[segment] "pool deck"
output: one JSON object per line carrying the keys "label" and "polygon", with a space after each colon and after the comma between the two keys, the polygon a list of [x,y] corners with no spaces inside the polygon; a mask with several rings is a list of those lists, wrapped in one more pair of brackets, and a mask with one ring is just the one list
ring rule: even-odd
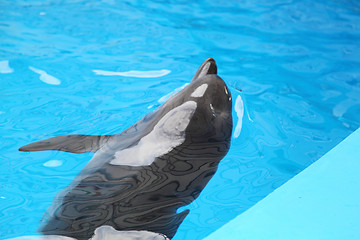
{"label": "pool deck", "polygon": [[360,239],[360,127],[334,148],[314,163],[251,208],[228,223],[205,239],[210,240],[228,239],[255,240],[301,240],[347,240]]}

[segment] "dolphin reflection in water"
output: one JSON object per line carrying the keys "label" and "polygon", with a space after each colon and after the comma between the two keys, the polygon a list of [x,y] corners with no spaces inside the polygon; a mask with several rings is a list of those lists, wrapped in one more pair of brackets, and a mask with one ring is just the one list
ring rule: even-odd
{"label": "dolphin reflection in water", "polygon": [[18,149],[22,151],[58,150],[75,153],[94,152],[94,156],[68,187],[61,191],[54,199],[52,205],[45,214],[40,230],[43,235],[58,235],[72,237],[78,239],[89,239],[97,228],[108,225],[118,231],[143,230],[163,234],[170,238],[174,236],[179,226],[190,211],[177,212],[178,208],[187,205],[196,199],[216,171],[219,163],[229,150],[232,130],[232,101],[230,92],[223,80],[217,74],[217,67],[213,59],[209,58],[201,65],[189,85],[174,95],[156,110],[150,113],[120,134],[99,136],[91,135],[66,135],[35,142]]}

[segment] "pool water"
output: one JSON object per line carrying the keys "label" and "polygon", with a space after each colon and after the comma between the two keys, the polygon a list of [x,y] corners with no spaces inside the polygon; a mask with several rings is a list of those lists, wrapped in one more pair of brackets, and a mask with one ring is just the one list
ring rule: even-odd
{"label": "pool water", "polygon": [[26,235],[34,235],[43,214],[50,205],[55,194],[66,187],[91,158],[92,154],[75,154],[52,151],[26,153],[17,151],[19,147],[34,141],[67,134],[108,134],[119,133],[162,104],[169,95],[189,82],[200,64],[208,57],[214,57],[218,66],[218,73],[228,85],[233,97],[234,131],[230,151],[220,164],[217,172],[197,199],[187,207],[191,211],[173,239],[202,239],[256,203],[323,155],[360,126],[360,3],[356,1],[214,1],[121,1],[107,0],[90,2],[81,0],[18,1],[2,0],[0,4],[0,184],[0,238],[4,239]]}

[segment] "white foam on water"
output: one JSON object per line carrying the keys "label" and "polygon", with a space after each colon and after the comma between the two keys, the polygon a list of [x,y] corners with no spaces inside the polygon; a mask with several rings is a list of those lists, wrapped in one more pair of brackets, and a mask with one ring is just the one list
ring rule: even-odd
{"label": "white foam on water", "polygon": [[191,97],[202,97],[207,89],[208,88],[208,84],[202,84],[202,85],[195,89],[195,90],[191,95]]}
{"label": "white foam on water", "polygon": [[95,74],[99,75],[108,76],[121,76],[128,77],[147,78],[152,78],[165,76],[171,72],[170,70],[162,69],[164,70],[145,71],[137,71],[133,70],[124,72],[119,72],[100,70],[92,70]]}
{"label": "white foam on water", "polygon": [[31,66],[29,66],[29,69],[34,72],[40,75],[40,80],[48,84],[54,85],[58,85],[61,84],[61,81],[58,79],[42,70],[35,68]]}
{"label": "white foam on water", "polygon": [[240,133],[241,133],[242,125],[242,121],[244,113],[244,105],[241,96],[239,95],[236,99],[235,105],[234,109],[237,115],[238,119],[238,121],[235,128],[233,137],[235,138],[239,137]]}
{"label": "white foam on water", "polygon": [[62,165],[63,163],[62,161],[58,160],[52,160],[45,162],[43,165],[43,166],[48,167],[58,167]]}
{"label": "white foam on water", "polygon": [[6,74],[9,73],[13,73],[14,71],[9,65],[9,61],[7,60],[3,60],[5,61],[0,61],[0,73]]}
{"label": "white foam on water", "polygon": [[154,129],[147,135],[142,138],[135,146],[116,152],[115,158],[109,163],[115,165],[142,166],[149,165],[158,157],[168,153],[174,148],[182,144],[185,140],[185,130],[190,122],[191,118],[197,107],[197,103],[193,101],[188,101],[171,110],[162,117],[154,127]]}

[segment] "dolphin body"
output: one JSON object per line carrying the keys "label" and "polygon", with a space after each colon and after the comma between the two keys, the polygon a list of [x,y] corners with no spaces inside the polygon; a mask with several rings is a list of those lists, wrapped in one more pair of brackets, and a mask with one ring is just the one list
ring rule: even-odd
{"label": "dolphin body", "polygon": [[64,135],[32,143],[18,149],[22,151],[58,150],[75,153],[94,152],[94,156],[70,184],[55,197],[52,205],[45,214],[39,231],[45,235],[59,235],[82,239],[89,239],[97,228],[107,225],[119,231],[142,230],[163,234],[170,238],[174,236],[179,226],[190,211],[177,212],[178,208],[187,205],[196,199],[216,171],[219,163],[229,150],[232,131],[232,101],[230,92],[223,80],[217,74],[217,67],[213,59],[209,58],[201,65],[189,85],[174,95],[161,106],[121,133],[114,135],[97,136],[93,135]]}

